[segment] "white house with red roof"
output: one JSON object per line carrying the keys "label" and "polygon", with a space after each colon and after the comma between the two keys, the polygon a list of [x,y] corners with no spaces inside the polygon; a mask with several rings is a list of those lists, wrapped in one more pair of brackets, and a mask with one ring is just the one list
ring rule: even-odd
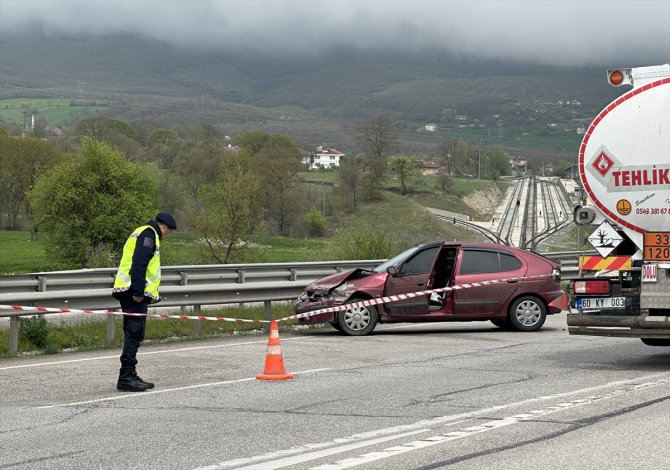
{"label": "white house with red roof", "polygon": [[319,169],[331,169],[339,167],[341,158],[346,154],[334,148],[323,146],[317,146],[316,152],[307,156],[303,157],[303,161],[308,170]]}

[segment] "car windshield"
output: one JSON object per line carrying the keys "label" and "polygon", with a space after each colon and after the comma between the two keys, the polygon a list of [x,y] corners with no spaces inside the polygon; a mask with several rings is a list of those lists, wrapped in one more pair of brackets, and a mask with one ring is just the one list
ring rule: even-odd
{"label": "car windshield", "polygon": [[412,247],[374,268],[374,271],[379,273],[386,272],[386,270],[389,266],[393,266],[405,260],[413,254],[420,247]]}

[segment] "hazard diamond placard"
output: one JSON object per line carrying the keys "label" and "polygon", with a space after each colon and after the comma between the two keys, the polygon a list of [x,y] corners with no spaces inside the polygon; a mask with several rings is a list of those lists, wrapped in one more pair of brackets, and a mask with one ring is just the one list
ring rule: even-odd
{"label": "hazard diamond placard", "polygon": [[587,239],[603,258],[608,255],[623,241],[623,237],[606,221],[604,221],[598,227]]}

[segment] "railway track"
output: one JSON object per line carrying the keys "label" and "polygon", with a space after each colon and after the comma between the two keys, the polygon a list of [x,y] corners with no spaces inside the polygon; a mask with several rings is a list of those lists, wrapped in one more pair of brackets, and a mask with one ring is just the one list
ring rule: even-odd
{"label": "railway track", "polygon": [[463,226],[479,233],[490,241],[535,251],[539,242],[568,226],[572,223],[573,204],[566,190],[558,178],[552,180],[544,178],[532,177],[522,177],[517,179],[513,188],[508,191],[503,210],[498,217],[497,221],[493,218],[490,224],[483,222],[470,221],[460,218],[441,214],[436,210],[431,210],[437,217]]}

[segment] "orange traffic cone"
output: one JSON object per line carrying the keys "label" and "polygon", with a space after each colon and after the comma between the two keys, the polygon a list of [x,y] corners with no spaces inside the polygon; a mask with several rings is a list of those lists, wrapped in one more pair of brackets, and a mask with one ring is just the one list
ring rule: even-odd
{"label": "orange traffic cone", "polygon": [[257,379],[262,380],[278,380],[293,379],[294,376],[286,373],[284,366],[281,350],[278,329],[276,321],[271,321],[270,333],[267,350],[264,373],[256,376]]}

